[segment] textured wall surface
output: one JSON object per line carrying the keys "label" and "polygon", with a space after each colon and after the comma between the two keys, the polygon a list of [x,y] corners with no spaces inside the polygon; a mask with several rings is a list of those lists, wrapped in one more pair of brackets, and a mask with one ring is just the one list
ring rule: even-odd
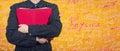
{"label": "textured wall surface", "polygon": [[[63,24],[63,28],[61,33],[59,37],[56,38],[52,41],[53,51],[120,51],[120,0],[46,0],[46,1],[54,3],[58,5],[59,7],[60,12],[61,20]],[[14,45],[8,43],[5,36],[5,30],[7,23],[7,21],[10,9],[9,10],[10,5],[15,4],[13,3],[24,1],[22,0],[0,0],[0,51],[13,51],[14,47]]]}

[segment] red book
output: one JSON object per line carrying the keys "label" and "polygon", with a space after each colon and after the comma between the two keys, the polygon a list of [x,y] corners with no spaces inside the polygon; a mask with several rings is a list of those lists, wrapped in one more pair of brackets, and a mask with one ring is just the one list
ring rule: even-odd
{"label": "red book", "polygon": [[[46,7],[44,8],[38,8],[34,9],[26,8],[17,8],[16,13],[17,15],[18,25],[21,24],[34,25],[41,25],[46,24],[47,26],[50,15],[51,17],[52,12],[52,8],[48,8]],[[48,40],[52,40],[54,38],[47,38]]]}
{"label": "red book", "polygon": [[43,8],[38,8],[34,9],[26,8],[17,8],[17,13],[16,11],[17,14],[18,24],[22,24],[33,25],[39,25],[48,24],[48,20],[52,12],[52,8],[49,8],[45,7]]}

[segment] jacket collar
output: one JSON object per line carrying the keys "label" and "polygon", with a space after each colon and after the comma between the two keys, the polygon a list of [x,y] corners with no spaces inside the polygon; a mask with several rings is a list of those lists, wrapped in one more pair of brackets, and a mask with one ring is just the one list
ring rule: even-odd
{"label": "jacket collar", "polygon": [[34,8],[35,5],[37,5],[37,7],[42,7],[42,6],[46,4],[44,4],[45,2],[46,1],[42,0],[38,3],[36,4],[33,3],[29,0],[25,1],[28,2],[26,4],[28,5],[25,7]]}
{"label": "jacket collar", "polygon": [[44,0],[41,0],[39,3],[35,4],[33,3],[29,0],[27,0],[27,2],[34,5],[43,4]]}

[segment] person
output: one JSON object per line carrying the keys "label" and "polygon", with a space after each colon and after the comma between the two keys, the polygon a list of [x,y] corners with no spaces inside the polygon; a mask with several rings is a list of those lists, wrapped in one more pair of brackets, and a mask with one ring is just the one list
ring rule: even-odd
{"label": "person", "polygon": [[[52,51],[52,47],[50,41],[51,43],[51,39],[48,38],[51,38],[58,37],[60,34],[62,28],[62,24],[60,19],[58,7],[56,4],[50,3],[46,1],[42,0],[28,0],[18,3],[13,4],[10,8],[10,12],[7,25],[6,28],[6,35],[8,42],[15,45],[15,51]],[[31,25],[21,24],[19,26],[17,20],[16,15],[16,9],[19,8],[28,8],[33,9],[38,8],[42,8],[44,7],[48,7],[52,8],[52,13],[49,19],[48,24],[49,25]],[[38,36],[33,36],[33,35],[37,35]]]}

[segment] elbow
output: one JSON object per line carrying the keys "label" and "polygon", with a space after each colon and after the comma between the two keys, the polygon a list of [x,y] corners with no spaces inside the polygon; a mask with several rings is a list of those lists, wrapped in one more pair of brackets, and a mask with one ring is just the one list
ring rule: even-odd
{"label": "elbow", "polygon": [[15,45],[16,44],[14,40],[7,38],[7,40],[10,44],[14,44]]}
{"label": "elbow", "polygon": [[14,44],[15,44],[14,41],[11,36],[13,35],[9,34],[11,32],[6,32],[6,38],[9,43]]}
{"label": "elbow", "polygon": [[62,30],[62,25],[63,24],[59,25],[59,27],[55,29],[53,34],[55,34],[55,37],[58,37],[60,34]]}

